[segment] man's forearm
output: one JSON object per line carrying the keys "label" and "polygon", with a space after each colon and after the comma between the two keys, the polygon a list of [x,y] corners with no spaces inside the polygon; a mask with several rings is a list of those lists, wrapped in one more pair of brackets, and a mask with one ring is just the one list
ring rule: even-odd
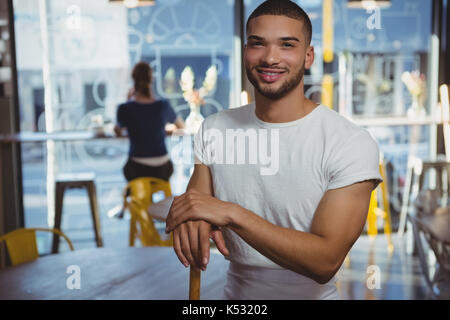
{"label": "man's forearm", "polygon": [[237,205],[232,214],[232,222],[228,227],[239,235],[246,242],[262,254],[282,267],[286,268],[308,277],[320,283],[326,283],[332,277],[342,261],[339,261],[339,253],[332,248],[325,238],[314,234],[277,226],[271,223],[252,212]]}

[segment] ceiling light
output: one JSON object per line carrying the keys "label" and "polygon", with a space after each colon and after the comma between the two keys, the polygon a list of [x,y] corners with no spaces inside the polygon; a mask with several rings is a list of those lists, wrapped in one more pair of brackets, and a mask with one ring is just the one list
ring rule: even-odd
{"label": "ceiling light", "polygon": [[127,7],[128,8],[132,8],[144,6],[150,6],[155,5],[155,0],[109,0],[110,3],[120,3]]}
{"label": "ceiling light", "polygon": [[391,1],[389,0],[347,0],[347,6],[350,8],[361,9],[365,9],[367,10],[375,7],[382,8],[386,8],[391,6]]}

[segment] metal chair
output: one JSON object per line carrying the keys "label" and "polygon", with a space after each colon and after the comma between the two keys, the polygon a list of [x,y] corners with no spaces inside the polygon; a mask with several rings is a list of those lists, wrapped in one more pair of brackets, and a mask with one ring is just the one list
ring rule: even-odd
{"label": "metal chair", "polygon": [[[415,203],[416,210],[416,214],[408,214],[408,219],[411,223],[415,242],[423,275],[434,299],[450,299],[450,206],[443,208],[439,208],[440,196],[438,190],[426,190],[420,193]],[[430,263],[430,253],[434,253],[431,257],[435,260]]]}
{"label": "metal chair", "polygon": [[[412,157],[408,160],[408,165],[402,202],[402,206],[400,214],[400,218],[398,230],[398,235],[401,236],[405,233],[406,221],[407,216],[414,208],[413,204],[418,195],[424,189],[425,175],[432,170],[436,170],[436,180],[437,178],[436,188],[441,196],[441,198],[444,202],[450,190],[450,162],[445,160],[445,158],[440,158],[428,161],[418,158]],[[447,184],[445,183],[444,175],[446,175]]]}
{"label": "metal chair", "polygon": [[157,192],[162,191],[166,198],[171,196],[171,190],[170,183],[162,179],[151,177],[143,177],[131,180],[124,190],[124,208],[128,209],[131,215],[130,223],[129,242],[129,246],[134,246],[136,238],[138,238],[143,246],[173,246],[173,239],[171,234],[170,239],[166,240],[162,239],[158,231],[155,227],[153,219],[148,213],[148,209],[153,202],[153,195]]}
{"label": "metal chair", "polygon": [[0,237],[0,243],[4,241],[6,242],[6,245],[12,265],[15,265],[33,260],[39,258],[39,253],[37,248],[36,237],[36,231],[52,232],[52,233],[63,237],[66,241],[71,251],[75,251],[73,245],[69,238],[62,232],[56,229],[42,228],[21,228],[8,233]]}

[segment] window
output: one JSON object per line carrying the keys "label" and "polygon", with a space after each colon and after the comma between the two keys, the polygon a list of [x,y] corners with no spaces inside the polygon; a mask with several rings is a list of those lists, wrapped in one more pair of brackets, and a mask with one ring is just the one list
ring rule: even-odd
{"label": "window", "polygon": [[[216,88],[206,97],[200,113],[205,116],[234,105],[238,93],[233,92],[235,75],[232,67],[234,60],[234,1],[213,0],[161,1],[152,6],[129,9],[121,4],[112,4],[107,0],[14,0],[17,53],[19,97],[22,131],[45,131],[49,132],[94,130],[99,124],[110,131],[115,121],[117,106],[126,101],[128,91],[132,84],[130,75],[133,65],[142,60],[150,63],[154,70],[153,92],[159,98],[168,99],[176,112],[185,120],[189,113],[189,105],[184,100],[179,84],[181,73],[187,65],[194,71],[196,87],[201,86],[208,68],[212,65],[216,66],[218,73]],[[126,185],[121,171],[128,155],[128,143],[124,138],[80,141],[60,141],[53,143],[24,143],[22,148],[25,219],[26,226],[52,225],[53,178],[57,173],[95,171],[100,210],[102,214],[102,228],[108,243],[108,229],[118,228],[117,221],[104,218],[106,211],[121,202],[122,189]],[[63,229],[93,232],[84,222],[90,223],[88,202],[84,192],[74,190],[64,203]],[[173,191],[183,190],[190,173],[190,166],[181,165],[175,167]],[[167,141],[170,150],[174,141]],[[123,246],[127,240],[126,234],[123,238]]]}

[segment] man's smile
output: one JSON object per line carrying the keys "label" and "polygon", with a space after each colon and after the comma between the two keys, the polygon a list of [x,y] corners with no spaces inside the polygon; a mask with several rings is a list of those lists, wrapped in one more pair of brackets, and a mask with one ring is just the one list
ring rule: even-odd
{"label": "man's smile", "polygon": [[258,73],[260,78],[265,82],[271,83],[276,81],[280,79],[286,71],[287,70],[275,68],[269,68],[257,67],[256,70]]}

